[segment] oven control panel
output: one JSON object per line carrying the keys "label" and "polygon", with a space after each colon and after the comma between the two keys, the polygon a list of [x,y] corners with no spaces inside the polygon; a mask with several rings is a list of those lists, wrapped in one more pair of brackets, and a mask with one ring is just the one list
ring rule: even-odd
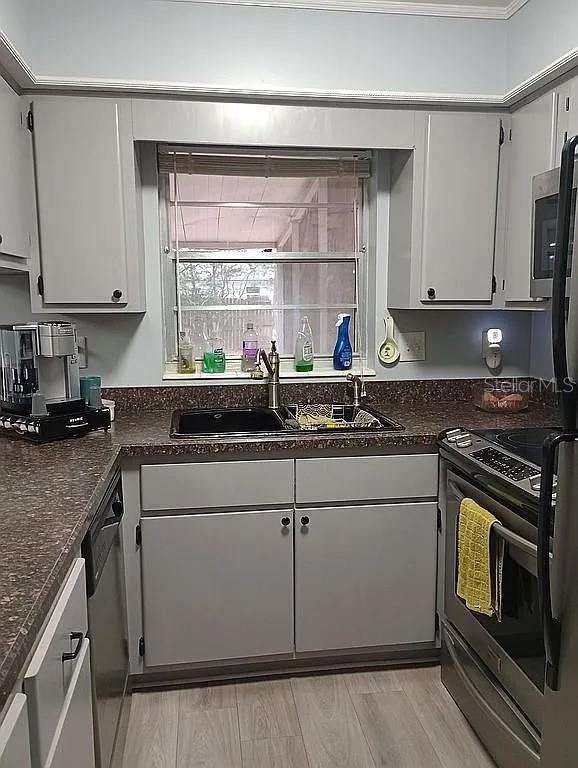
{"label": "oven control panel", "polygon": [[[479,465],[506,480],[514,486],[536,497],[540,496],[541,471],[540,467],[528,461],[522,459],[474,432],[458,428],[446,431],[441,443],[445,448],[457,453],[472,462],[472,469]],[[556,478],[554,478],[554,491],[553,498],[555,501]]]}
{"label": "oven control panel", "polygon": [[491,447],[485,447],[471,453],[471,456],[481,463],[495,470],[509,479],[519,481],[533,477],[536,473],[535,468],[514,457],[509,455],[498,449]]}

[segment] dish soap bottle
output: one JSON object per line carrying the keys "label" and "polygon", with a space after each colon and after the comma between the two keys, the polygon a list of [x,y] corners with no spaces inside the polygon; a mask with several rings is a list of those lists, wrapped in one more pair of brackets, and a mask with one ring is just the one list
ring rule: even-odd
{"label": "dish soap bottle", "polygon": [[294,359],[296,372],[309,372],[313,370],[314,364],[314,359],[313,336],[310,324],[307,316],[302,317],[302,326],[296,337],[295,352]]}
{"label": "dish soap bottle", "polygon": [[208,373],[225,373],[226,363],[224,349],[224,340],[218,336],[217,332],[213,330],[210,334],[206,341],[205,349],[203,357],[203,372]]}
{"label": "dish soap bottle", "polygon": [[338,329],[336,342],[333,354],[333,366],[335,370],[349,370],[352,366],[352,348],[349,336],[349,328],[351,316],[349,314],[339,313],[336,325]]}
{"label": "dish soap bottle", "polygon": [[242,340],[241,370],[247,372],[253,371],[257,367],[257,363],[259,347],[258,337],[254,330],[254,325],[251,321],[246,324],[246,329],[243,335]]}
{"label": "dish soap bottle", "polygon": [[188,333],[184,332],[180,332],[179,337],[179,372],[185,374],[194,374],[196,371],[195,360],[192,341]]}

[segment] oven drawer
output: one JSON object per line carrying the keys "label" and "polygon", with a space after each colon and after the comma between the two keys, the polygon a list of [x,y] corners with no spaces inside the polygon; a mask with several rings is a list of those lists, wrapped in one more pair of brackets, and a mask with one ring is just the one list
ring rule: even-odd
{"label": "oven drawer", "polygon": [[497,764],[498,768],[537,768],[540,764],[540,736],[499,683],[491,676],[457,632],[442,622],[442,681]]}

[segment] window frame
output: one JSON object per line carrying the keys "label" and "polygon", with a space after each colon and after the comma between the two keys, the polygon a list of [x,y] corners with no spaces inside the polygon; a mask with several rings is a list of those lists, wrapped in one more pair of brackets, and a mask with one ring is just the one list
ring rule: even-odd
{"label": "window frame", "polygon": [[[355,303],[351,308],[355,318],[355,333],[352,339],[353,353],[352,371],[374,376],[376,372],[368,368],[369,308],[369,291],[368,280],[371,270],[368,263],[369,254],[374,251],[368,247],[369,237],[370,186],[371,178],[358,178],[359,194],[355,219],[355,238],[359,247],[358,251],[329,253],[300,251],[285,251],[265,252],[257,259],[254,248],[251,256],[244,259],[231,252],[208,249],[204,251],[195,248],[195,257],[177,259],[176,249],[171,247],[171,209],[178,206],[177,200],[171,202],[170,185],[170,174],[158,173],[158,196],[161,242],[161,291],[163,310],[163,380],[177,380],[250,379],[250,374],[241,371],[241,354],[227,354],[227,371],[223,374],[208,374],[198,371],[192,374],[179,373],[177,368],[178,346],[181,307],[177,271],[179,262],[223,263],[227,261],[238,263],[253,263],[260,261],[267,263],[312,263],[355,262]],[[315,354],[316,365],[312,372],[300,373],[293,370],[293,352],[281,353],[281,375],[285,378],[342,378],[344,374],[332,368],[332,354]],[[310,148],[296,148],[294,152],[290,150],[279,150],[280,154],[300,156]],[[259,148],[230,148],[234,152],[259,154]],[[314,308],[321,310],[332,309],[333,305],[318,304]],[[167,302],[167,287],[173,292],[174,302]],[[216,306],[212,310],[223,311],[232,308],[228,305]],[[319,208],[326,208],[332,204],[319,203]],[[247,244],[240,244],[239,250],[247,250]],[[372,158],[374,154],[366,150],[363,154]],[[306,313],[306,305],[294,305],[300,308]],[[253,305],[243,305],[241,309],[251,309]],[[337,151],[326,155],[339,155]],[[299,209],[299,204],[291,205]]]}

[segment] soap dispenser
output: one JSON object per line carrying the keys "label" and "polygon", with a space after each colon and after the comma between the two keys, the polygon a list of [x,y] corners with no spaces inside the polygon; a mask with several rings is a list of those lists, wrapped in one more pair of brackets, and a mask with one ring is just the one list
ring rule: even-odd
{"label": "soap dispenser", "polygon": [[335,370],[350,370],[352,366],[352,348],[349,336],[349,328],[351,315],[343,313],[339,313],[336,325],[338,329],[337,334],[337,338],[333,354],[333,366]]}

